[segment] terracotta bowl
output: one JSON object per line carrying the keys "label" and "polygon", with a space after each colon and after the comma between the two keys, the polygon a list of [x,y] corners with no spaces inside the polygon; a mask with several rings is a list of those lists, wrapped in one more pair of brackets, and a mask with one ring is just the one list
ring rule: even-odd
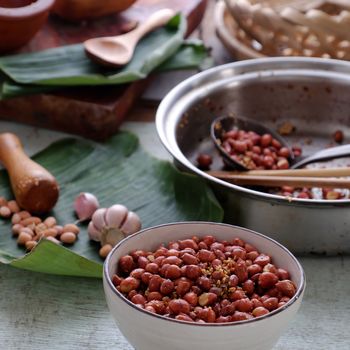
{"label": "terracotta bowl", "polygon": [[8,52],[17,49],[25,44],[35,35],[45,22],[49,13],[49,11],[55,0],[0,0],[0,31],[1,35],[0,44],[0,53]]}
{"label": "terracotta bowl", "polygon": [[70,0],[56,0],[55,4],[53,8],[53,12],[63,18],[70,21],[77,21],[96,18],[107,15],[123,11],[132,5],[136,0]]}

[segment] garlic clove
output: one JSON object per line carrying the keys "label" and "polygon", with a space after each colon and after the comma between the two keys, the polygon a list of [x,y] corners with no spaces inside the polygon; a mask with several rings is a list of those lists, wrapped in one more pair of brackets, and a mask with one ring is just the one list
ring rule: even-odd
{"label": "garlic clove", "polygon": [[91,220],[88,226],[88,230],[89,238],[92,240],[96,241],[100,241],[101,237],[101,232],[98,230],[97,229],[94,224]]}
{"label": "garlic clove", "polygon": [[86,192],[85,193],[81,193],[75,198],[74,205],[74,209],[79,219],[79,220],[83,221],[91,218],[93,214],[99,207],[99,203],[97,199],[93,194]]}
{"label": "garlic clove", "polygon": [[107,209],[107,211],[105,215],[105,222],[108,227],[113,227],[118,228],[122,225],[126,218],[128,213],[128,209],[124,206],[119,204],[116,204]]}
{"label": "garlic clove", "polygon": [[101,245],[103,246],[107,244],[114,246],[123,239],[125,238],[124,233],[118,228],[112,227],[114,228],[107,228],[102,231],[101,238]]}
{"label": "garlic clove", "polygon": [[105,215],[107,211],[107,209],[105,208],[101,208],[97,210],[96,210],[93,215],[92,217],[92,221],[95,227],[98,231],[100,231],[106,226],[105,219]]}
{"label": "garlic clove", "polygon": [[124,233],[125,237],[134,233],[140,230],[141,228],[141,221],[138,215],[135,213],[131,211],[128,214],[126,219],[121,228],[121,231]]}

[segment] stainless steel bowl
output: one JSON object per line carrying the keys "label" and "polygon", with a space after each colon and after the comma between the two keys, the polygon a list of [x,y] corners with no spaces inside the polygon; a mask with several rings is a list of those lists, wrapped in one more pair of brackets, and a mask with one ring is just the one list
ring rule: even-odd
{"label": "stainless steel bowl", "polygon": [[161,140],[173,157],[177,166],[182,169],[194,173],[208,180],[225,210],[225,221],[261,232],[277,240],[297,254],[324,253],[331,255],[341,253],[350,253],[350,200],[318,200],[296,199],[290,201],[284,197],[238,186],[224,182],[209,175],[197,168],[195,158],[202,152],[211,153],[214,157],[213,168],[220,168],[223,162],[218,155],[210,138],[210,124],[215,117],[231,113],[255,119],[275,129],[286,121],[292,122],[296,127],[296,132],[287,138],[288,143],[301,145],[305,156],[326,147],[332,142],[332,134],[336,129],[341,129],[349,141],[350,135],[350,63],[334,60],[307,58],[265,58],[234,63],[216,67],[196,75],[186,80],[173,89],[163,100],[158,109],[156,119],[157,130]]}

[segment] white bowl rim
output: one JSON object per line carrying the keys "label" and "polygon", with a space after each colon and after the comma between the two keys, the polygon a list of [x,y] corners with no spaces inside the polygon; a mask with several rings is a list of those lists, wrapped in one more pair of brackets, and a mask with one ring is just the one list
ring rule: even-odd
{"label": "white bowl rim", "polygon": [[[143,229],[125,238],[116,245],[108,255],[104,263],[103,270],[103,274],[108,285],[114,294],[133,308],[146,314],[166,321],[202,327],[217,326],[236,326],[264,320],[277,314],[283,311],[289,307],[299,299],[305,290],[306,282],[305,273],[301,265],[294,255],[285,247],[274,239],[252,230],[239,226],[222,223],[202,221],[186,221],[182,222],[176,222],[163,224]],[[109,267],[111,257],[118,248],[126,242],[136,236],[151,230],[169,226],[183,225],[184,224],[195,225],[202,224],[216,226],[225,226],[242,230],[249,232],[266,239],[286,252],[295,262],[301,275],[301,282],[294,296],[284,305],[262,316],[248,320],[220,323],[199,323],[173,319],[165,316],[150,312],[139,307],[138,307],[117,290],[111,280],[108,273],[108,265]]]}

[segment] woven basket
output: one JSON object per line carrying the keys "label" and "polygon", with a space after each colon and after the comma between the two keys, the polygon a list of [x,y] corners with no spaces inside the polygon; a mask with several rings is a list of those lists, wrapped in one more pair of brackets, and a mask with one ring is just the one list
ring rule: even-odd
{"label": "woven basket", "polygon": [[235,0],[225,0],[229,10],[247,38],[254,39],[257,44],[261,46],[260,51],[269,56],[299,56],[322,57],[350,60],[350,0]]}

